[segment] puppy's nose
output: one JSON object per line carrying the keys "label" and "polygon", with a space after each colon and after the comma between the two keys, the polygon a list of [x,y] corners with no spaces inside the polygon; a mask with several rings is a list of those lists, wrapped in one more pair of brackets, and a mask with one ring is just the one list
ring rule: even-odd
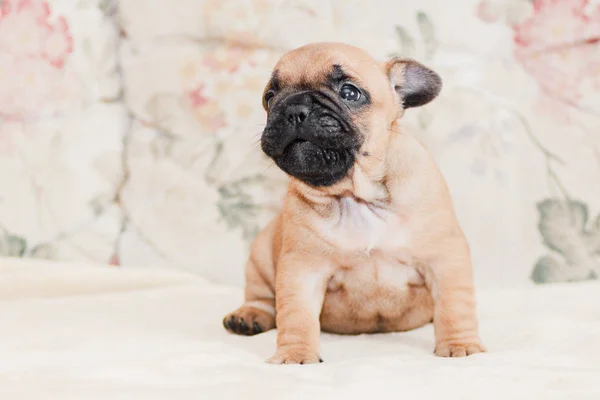
{"label": "puppy's nose", "polygon": [[287,119],[290,124],[294,126],[299,125],[306,119],[310,112],[310,108],[306,105],[300,104],[289,105],[286,109],[285,114]]}

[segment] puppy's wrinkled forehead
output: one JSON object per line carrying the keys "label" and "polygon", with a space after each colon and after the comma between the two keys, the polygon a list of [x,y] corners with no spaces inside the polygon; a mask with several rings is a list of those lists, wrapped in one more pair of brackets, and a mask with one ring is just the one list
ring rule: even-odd
{"label": "puppy's wrinkled forehead", "polygon": [[375,91],[389,90],[388,83],[383,72],[381,64],[363,50],[349,45],[337,43],[319,43],[301,47],[286,54],[281,58],[274,68],[273,83],[281,89],[286,88],[303,88],[307,89],[316,88],[331,83],[332,81],[349,80]]}

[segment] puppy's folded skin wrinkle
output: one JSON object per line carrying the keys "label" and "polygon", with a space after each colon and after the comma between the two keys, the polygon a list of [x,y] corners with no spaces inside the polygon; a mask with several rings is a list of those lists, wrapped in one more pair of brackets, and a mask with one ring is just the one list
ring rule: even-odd
{"label": "puppy's folded skin wrinkle", "polygon": [[291,178],[282,211],[255,238],[246,268],[245,304],[224,318],[223,324],[229,332],[245,335],[257,334],[277,327],[277,352],[268,362],[279,364],[320,363],[319,331],[342,334],[405,331],[433,322],[435,335],[434,353],[441,357],[461,357],[486,351],[479,338],[469,246],[457,220],[446,183],[431,155],[417,140],[405,133],[399,122],[406,108],[426,105],[439,94],[443,82],[435,72],[414,60],[396,58],[382,64],[360,49],[341,43],[315,43],[291,51],[280,59],[266,88],[263,105],[267,111],[267,123],[261,139],[263,151]]}

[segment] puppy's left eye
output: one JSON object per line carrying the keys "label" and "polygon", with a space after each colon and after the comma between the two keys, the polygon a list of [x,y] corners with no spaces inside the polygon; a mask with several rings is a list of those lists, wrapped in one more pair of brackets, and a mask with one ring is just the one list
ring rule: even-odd
{"label": "puppy's left eye", "polygon": [[347,101],[355,102],[361,99],[361,93],[359,89],[355,86],[351,84],[347,83],[345,83],[340,89],[339,94],[341,98]]}

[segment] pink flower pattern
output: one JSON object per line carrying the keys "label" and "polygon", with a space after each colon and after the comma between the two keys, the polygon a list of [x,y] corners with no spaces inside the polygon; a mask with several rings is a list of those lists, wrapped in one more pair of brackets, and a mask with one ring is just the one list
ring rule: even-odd
{"label": "pink flower pattern", "polygon": [[[520,24],[513,26],[516,47],[515,56],[525,69],[537,82],[545,96],[554,100],[556,104],[566,103],[575,107],[581,99],[583,86],[591,84],[598,86],[600,81],[600,6],[596,6],[593,10],[589,10],[589,0],[537,0],[534,4],[534,13],[532,17]],[[565,121],[564,115],[557,116]]]}
{"label": "pink flower pattern", "polygon": [[188,100],[192,108],[196,108],[202,106],[208,102],[208,98],[203,95],[204,85],[200,84],[195,88],[191,90],[186,93]]}
{"label": "pink flower pattern", "polygon": [[57,21],[50,34],[47,36],[44,49],[44,56],[50,64],[57,68],[61,68],[64,64],[65,59],[67,54],[71,53],[73,49],[73,41],[69,33],[69,29],[66,21],[64,17],[60,17]]}
{"label": "pink flower pattern", "polygon": [[184,92],[184,96],[188,104],[195,119],[198,123],[205,131],[213,134],[227,125],[226,118],[217,101],[205,95],[205,88],[203,84],[200,84],[195,87]]}
{"label": "pink flower pattern", "polygon": [[61,92],[60,87],[63,75],[61,71],[68,56],[73,50],[73,40],[67,23],[64,17],[59,17],[53,22],[50,18],[50,8],[47,2],[42,0],[5,0],[0,8],[0,119],[21,119],[39,115],[52,107],[54,96]]}

